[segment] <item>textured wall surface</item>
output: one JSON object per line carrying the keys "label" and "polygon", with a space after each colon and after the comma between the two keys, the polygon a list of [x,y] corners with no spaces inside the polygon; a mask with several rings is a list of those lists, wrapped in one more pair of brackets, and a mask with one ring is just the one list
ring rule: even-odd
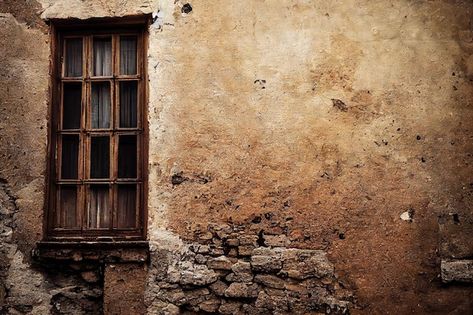
{"label": "textured wall surface", "polygon": [[[54,293],[65,284],[44,285],[50,279],[45,269],[34,267],[29,252],[41,238],[47,144],[49,57],[48,27],[43,21],[52,18],[84,18],[154,13],[155,19],[149,30],[148,68],[149,72],[149,238],[151,249],[144,299],[149,314],[218,311],[222,313],[292,312],[288,305],[273,304],[272,297],[280,295],[283,300],[305,301],[299,311],[369,313],[463,314],[473,312],[473,292],[471,284],[458,285],[455,281],[472,282],[473,232],[473,2],[466,0],[371,1],[367,0],[328,1],[308,0],[203,1],[161,0],[66,0],[4,1],[0,5],[0,170],[2,205],[0,215],[11,223],[2,228],[0,259],[0,301],[7,313],[68,313],[54,308]],[[39,284],[34,291],[38,299],[21,299],[22,293],[11,288],[13,283],[27,283],[18,276],[18,267],[32,274]],[[309,276],[300,280],[298,274],[281,272],[286,262],[281,253],[296,251],[305,258],[297,258]],[[70,273],[62,276],[73,281],[77,291],[94,290],[95,279]],[[261,270],[257,261],[274,260],[274,250],[281,267]],[[77,295],[76,313],[91,311],[87,298]],[[113,291],[103,292],[105,302],[114,300]],[[91,300],[102,301],[102,292],[97,288]],[[319,273],[323,265],[331,270],[323,276]],[[110,282],[120,278],[110,271]]]}

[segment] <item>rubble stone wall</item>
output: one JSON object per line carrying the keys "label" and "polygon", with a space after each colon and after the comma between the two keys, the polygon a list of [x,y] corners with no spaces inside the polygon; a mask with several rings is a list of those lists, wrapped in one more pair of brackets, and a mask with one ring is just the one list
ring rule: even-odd
{"label": "rubble stone wall", "polygon": [[350,303],[354,301],[354,296],[337,278],[332,264],[324,251],[289,248],[284,235],[261,235],[249,233],[239,226],[220,225],[210,227],[203,233],[199,233],[197,238],[200,242],[192,244],[180,244],[179,250],[173,251],[157,246],[152,252],[152,258],[146,300],[149,314],[178,314],[186,311],[228,314],[259,314],[276,313],[299,314],[315,312],[338,314],[348,314]]}
{"label": "rubble stone wall", "polygon": [[13,231],[18,228],[16,216],[19,210],[16,204],[16,198],[11,195],[11,190],[4,182],[0,182],[0,314],[98,314],[102,312],[103,299],[102,276],[103,272],[100,265],[80,261],[66,264],[53,261],[40,264],[29,264],[29,255],[22,252],[13,236]]}

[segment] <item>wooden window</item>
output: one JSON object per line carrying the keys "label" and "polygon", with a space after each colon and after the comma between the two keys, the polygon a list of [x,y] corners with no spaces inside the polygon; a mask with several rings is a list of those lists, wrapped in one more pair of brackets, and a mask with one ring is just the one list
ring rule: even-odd
{"label": "wooden window", "polygon": [[53,26],[54,40],[53,49],[55,54],[52,103],[50,186],[48,197],[47,238],[74,239],[80,238],[93,239],[143,239],[145,235],[145,211],[147,126],[145,122],[146,106],[145,22],[128,22],[123,25],[115,23],[81,25]]}

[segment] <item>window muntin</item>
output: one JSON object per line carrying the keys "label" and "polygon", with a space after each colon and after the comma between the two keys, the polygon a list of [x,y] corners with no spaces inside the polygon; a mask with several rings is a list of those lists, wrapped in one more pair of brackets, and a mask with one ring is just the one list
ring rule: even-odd
{"label": "window muntin", "polygon": [[100,236],[125,237],[140,237],[144,235],[143,176],[143,164],[144,124],[141,120],[144,116],[144,95],[143,30],[131,31],[123,31],[70,33],[66,32],[59,33],[57,47],[61,47],[59,57],[59,73],[57,83],[59,97],[55,97],[56,119],[53,141],[56,153],[53,165],[55,176],[51,176],[51,180],[50,201],[50,213],[48,223],[49,236],[95,237]]}

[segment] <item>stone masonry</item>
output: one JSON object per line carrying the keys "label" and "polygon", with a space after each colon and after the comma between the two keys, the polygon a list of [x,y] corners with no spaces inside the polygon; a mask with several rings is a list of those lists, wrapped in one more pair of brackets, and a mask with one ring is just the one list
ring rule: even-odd
{"label": "stone masonry", "polygon": [[149,291],[146,300],[149,314],[179,314],[186,311],[228,314],[300,314],[312,312],[339,314],[347,314],[355,296],[337,280],[333,264],[329,261],[325,252],[321,250],[309,250],[286,247],[287,243],[280,240],[287,239],[284,235],[279,236],[267,235],[268,244],[261,240],[261,235],[251,234],[236,225],[208,226],[207,231],[201,231],[199,243],[183,244],[177,252],[158,248],[152,250],[151,272],[148,282]]}

